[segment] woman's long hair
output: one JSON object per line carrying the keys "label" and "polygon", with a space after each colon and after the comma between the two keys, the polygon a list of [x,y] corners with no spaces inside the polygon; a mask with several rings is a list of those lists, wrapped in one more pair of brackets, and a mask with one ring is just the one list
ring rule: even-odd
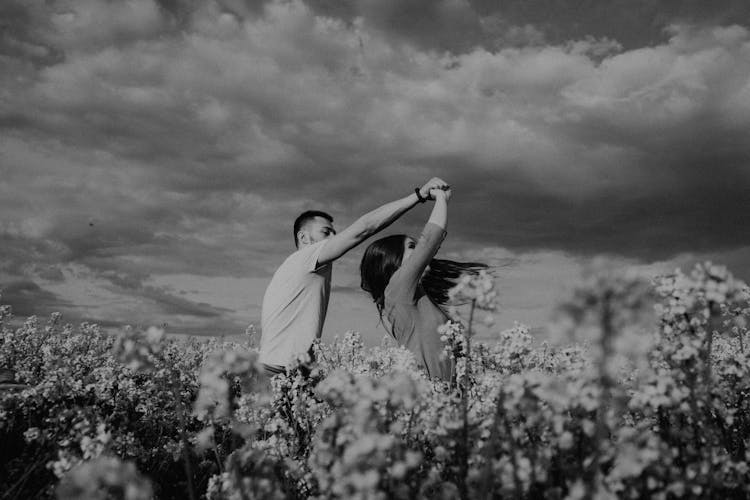
{"label": "woman's long hair", "polygon": [[[384,292],[392,276],[402,264],[406,234],[388,236],[378,240],[369,245],[365,251],[360,265],[361,283],[361,288],[371,294],[382,320],[382,314],[384,306]],[[480,270],[488,268],[485,264],[473,262],[459,262],[441,259],[432,259],[426,272],[422,277],[420,282],[425,293],[431,301],[440,306],[448,304],[448,291],[455,285],[458,278],[465,274],[477,274]]]}

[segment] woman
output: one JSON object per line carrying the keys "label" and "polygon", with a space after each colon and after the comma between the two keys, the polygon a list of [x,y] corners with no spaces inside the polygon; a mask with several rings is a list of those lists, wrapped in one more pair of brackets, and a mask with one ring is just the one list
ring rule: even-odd
{"label": "woman", "polygon": [[463,273],[475,273],[486,265],[475,263],[464,263],[432,259],[446,235],[447,205],[451,195],[451,190],[432,189],[429,193],[436,203],[418,241],[405,235],[393,235],[373,242],[365,251],[360,267],[362,288],[372,295],[382,321],[384,315],[390,326],[391,333],[400,345],[405,346],[413,352],[419,365],[424,368],[429,376],[450,380],[452,373],[452,363],[442,356],[444,346],[437,329],[449,319],[441,307],[448,301],[448,290],[456,283],[452,282]]}

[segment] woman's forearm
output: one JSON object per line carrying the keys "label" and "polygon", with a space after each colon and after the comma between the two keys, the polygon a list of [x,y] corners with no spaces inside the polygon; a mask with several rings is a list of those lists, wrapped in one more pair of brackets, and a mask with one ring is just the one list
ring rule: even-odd
{"label": "woman's forearm", "polygon": [[445,230],[447,227],[447,196],[445,192],[441,190],[434,190],[430,192],[435,198],[434,204],[428,223],[432,223],[440,227]]}

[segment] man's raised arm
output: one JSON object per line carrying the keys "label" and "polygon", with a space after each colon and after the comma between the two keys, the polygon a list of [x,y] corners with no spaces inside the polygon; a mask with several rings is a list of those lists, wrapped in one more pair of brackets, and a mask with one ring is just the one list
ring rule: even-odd
{"label": "man's raised arm", "polygon": [[[337,259],[369,237],[390,225],[420,201],[415,192],[408,196],[381,206],[365,214],[339,233],[329,238],[318,256],[318,265],[324,265]],[[424,199],[430,199],[430,189],[448,189],[448,184],[440,178],[433,178],[420,188],[420,196]]]}

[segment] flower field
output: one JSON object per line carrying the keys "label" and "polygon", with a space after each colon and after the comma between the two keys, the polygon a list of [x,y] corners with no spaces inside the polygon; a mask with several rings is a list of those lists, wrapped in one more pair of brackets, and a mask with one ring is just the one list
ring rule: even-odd
{"label": "flower field", "polygon": [[47,319],[28,318],[21,327],[10,327],[10,307],[0,308],[0,367],[8,377],[0,390],[0,498],[123,499],[283,499],[287,498],[398,499],[466,499],[749,498],[750,494],[750,354],[746,346],[749,289],[722,267],[704,264],[686,275],[679,272],[654,280],[616,272],[593,273],[561,303],[549,343],[537,343],[522,324],[480,342],[470,334],[479,311],[494,308],[492,284],[485,275],[462,281],[451,294],[469,310],[439,331],[457,368],[451,383],[428,381],[409,352],[390,343],[366,349],[356,333],[348,333],[334,343],[315,346],[315,362],[302,359],[285,375],[268,380],[260,373],[252,343],[166,339],[162,330],[124,331],[118,336],[105,334],[94,325],[66,326],[56,314]]}

